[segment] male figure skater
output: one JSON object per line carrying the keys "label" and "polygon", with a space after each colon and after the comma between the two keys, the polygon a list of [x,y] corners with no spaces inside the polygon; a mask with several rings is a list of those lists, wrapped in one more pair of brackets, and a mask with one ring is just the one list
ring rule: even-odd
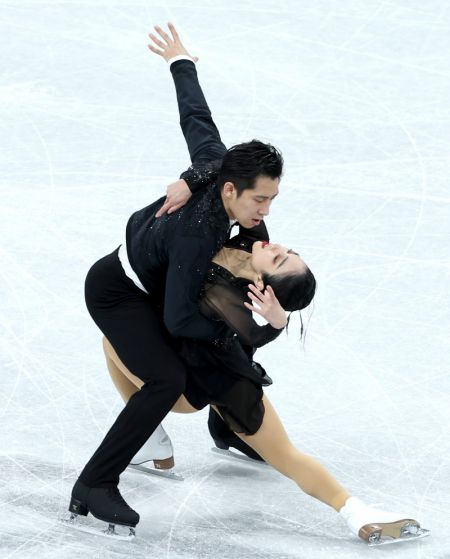
{"label": "male figure skater", "polygon": [[[88,273],[85,286],[86,304],[91,315],[126,367],[144,382],[143,387],[132,396],[81,473],[73,489],[69,510],[74,514],[87,515],[89,511],[96,517],[109,523],[135,527],[140,516],[129,507],[120,494],[118,484],[120,474],[167,414],[183,392],[185,383],[185,369],[176,352],[176,336],[213,340],[220,337],[221,326],[203,317],[198,310],[197,301],[204,278],[213,257],[227,239],[231,223],[235,220],[245,228],[259,227],[278,191],[283,162],[280,153],[271,146],[255,140],[226,150],[211,119],[211,115],[200,88],[192,88],[195,65],[192,61],[178,60],[170,65],[179,98],[183,96],[185,112],[180,109],[181,120],[190,123],[183,128],[194,165],[223,157],[216,184],[202,191],[195,190],[187,204],[177,211],[156,217],[164,202],[164,197],[134,213],[129,219],[126,230],[126,243],[94,264]],[[199,186],[211,181],[205,170],[199,173],[195,166],[182,175],[188,184]],[[172,28],[172,44],[177,41],[176,31]],[[167,43],[164,32],[158,31]]]}
{"label": "male figure skater", "polygon": [[[168,186],[166,200],[155,216],[159,217],[167,212],[171,213],[182,207],[190,198],[193,190],[213,184],[216,179],[226,149],[221,141],[218,131],[212,119],[198,81],[197,73],[191,64],[186,64],[183,70],[174,75],[182,130],[185,137],[193,165],[190,172],[184,173],[185,180],[181,179]],[[152,461],[159,468],[164,469],[173,467],[173,449],[170,439],[161,424],[133,459],[132,463],[143,464]],[[166,60],[170,68],[174,62],[183,60],[197,62],[198,58],[190,55],[183,45],[173,25],[169,23],[171,37],[158,26],[155,27],[161,38],[157,38],[155,34],[149,34],[156,45],[149,45],[149,49]],[[216,446],[222,449],[235,448],[257,461],[263,459],[226,426],[218,414],[210,409],[208,427]],[[251,232],[261,240],[270,240],[265,226],[261,225]],[[267,384],[272,382],[267,376]]]}

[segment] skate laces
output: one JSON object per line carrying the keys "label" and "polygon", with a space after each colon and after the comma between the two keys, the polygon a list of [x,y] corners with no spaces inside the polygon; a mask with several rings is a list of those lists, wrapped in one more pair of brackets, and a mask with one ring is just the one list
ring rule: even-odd
{"label": "skate laces", "polygon": [[119,489],[116,487],[110,487],[112,488],[108,488],[108,494],[111,498],[111,500],[118,504],[119,504],[131,510],[131,509],[124,499],[120,493]]}

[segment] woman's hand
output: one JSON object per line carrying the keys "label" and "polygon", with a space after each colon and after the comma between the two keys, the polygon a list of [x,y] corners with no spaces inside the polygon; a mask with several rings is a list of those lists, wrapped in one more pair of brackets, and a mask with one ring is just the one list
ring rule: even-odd
{"label": "woman's hand", "polygon": [[248,296],[257,306],[244,302],[244,305],[250,310],[260,315],[270,323],[273,328],[280,329],[286,327],[287,321],[286,314],[276,297],[273,290],[270,286],[266,286],[264,292],[260,291],[257,287],[252,284],[249,284],[249,289]]}
{"label": "woman's hand", "polygon": [[156,214],[157,218],[161,216],[165,213],[171,214],[180,208],[185,205],[192,195],[192,193],[189,188],[187,184],[183,179],[180,179],[175,182],[168,185],[167,188],[167,196],[165,201],[163,205],[160,209]]}
{"label": "woman's hand", "polygon": [[154,26],[155,30],[161,38],[161,39],[150,32],[149,36],[158,48],[151,44],[147,47],[153,52],[163,57],[167,61],[176,56],[181,55],[185,55],[191,58],[194,62],[198,62],[198,57],[190,55],[183,45],[173,24],[169,22],[168,25],[171,35],[170,37],[160,26]]}

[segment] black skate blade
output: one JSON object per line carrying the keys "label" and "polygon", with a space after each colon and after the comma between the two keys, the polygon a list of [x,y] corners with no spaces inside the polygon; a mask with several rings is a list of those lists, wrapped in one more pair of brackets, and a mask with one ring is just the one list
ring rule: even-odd
{"label": "black skate blade", "polygon": [[90,525],[84,518],[82,519],[77,515],[73,513],[69,513],[67,518],[61,518],[60,521],[64,526],[78,531],[96,536],[106,537],[114,540],[127,541],[133,541],[135,538],[135,528],[130,526],[125,526],[111,523],[103,530]]}
{"label": "black skate blade", "polygon": [[185,481],[182,475],[177,473],[172,470],[162,470],[141,465],[133,464],[129,464],[127,469],[139,471],[144,473],[153,475],[157,476],[176,481]]}
{"label": "black skate blade", "polygon": [[211,450],[214,453],[219,455],[224,458],[234,461],[236,460],[261,468],[266,468],[270,465],[265,462],[253,459],[243,454],[227,449],[221,449],[216,447],[212,447]]}
{"label": "black skate blade", "polygon": [[421,528],[416,528],[416,532],[406,532],[397,538],[380,538],[379,540],[368,543],[368,546],[374,547],[382,545],[398,544],[407,542],[426,537],[430,535],[430,530],[425,529]]}

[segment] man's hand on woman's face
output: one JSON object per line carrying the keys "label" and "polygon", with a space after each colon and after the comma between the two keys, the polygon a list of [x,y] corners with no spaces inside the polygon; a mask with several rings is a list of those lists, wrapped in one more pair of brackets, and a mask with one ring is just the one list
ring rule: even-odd
{"label": "man's hand on woman's face", "polygon": [[155,31],[158,33],[159,37],[152,33],[148,34],[154,44],[149,44],[148,47],[151,51],[163,57],[167,61],[172,58],[179,55],[185,55],[191,58],[194,62],[198,62],[198,57],[190,55],[183,45],[173,24],[169,22],[168,26],[171,36],[164,31],[160,26],[154,26]]}

